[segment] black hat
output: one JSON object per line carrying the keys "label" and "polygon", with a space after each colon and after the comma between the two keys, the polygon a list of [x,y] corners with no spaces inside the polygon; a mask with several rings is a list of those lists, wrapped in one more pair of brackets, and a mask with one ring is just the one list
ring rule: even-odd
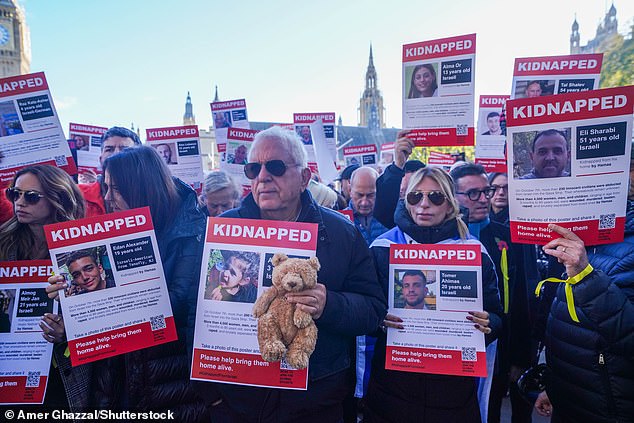
{"label": "black hat", "polygon": [[337,180],[350,180],[352,174],[356,169],[360,168],[360,166],[356,164],[354,164],[346,167],[341,173]]}

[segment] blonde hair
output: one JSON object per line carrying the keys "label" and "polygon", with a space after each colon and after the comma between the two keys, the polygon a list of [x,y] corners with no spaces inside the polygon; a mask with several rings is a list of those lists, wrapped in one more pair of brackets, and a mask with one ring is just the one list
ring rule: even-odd
{"label": "blonde hair", "polygon": [[450,206],[450,211],[443,222],[456,218],[459,234],[461,239],[467,239],[469,236],[468,226],[462,221],[459,205],[455,197],[454,184],[449,174],[440,167],[432,166],[427,166],[415,172],[411,177],[407,186],[406,195],[412,191],[427,177],[437,183]]}

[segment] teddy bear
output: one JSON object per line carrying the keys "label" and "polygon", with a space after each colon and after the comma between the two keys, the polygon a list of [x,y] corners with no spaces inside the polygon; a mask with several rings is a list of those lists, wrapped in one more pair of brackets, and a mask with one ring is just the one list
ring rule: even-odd
{"label": "teddy bear", "polygon": [[317,328],[311,316],[286,300],[285,295],[290,292],[295,293],[315,287],[317,280],[317,272],[320,268],[319,260],[315,257],[308,259],[289,258],[284,253],[276,253],[271,260],[274,267],[272,274],[272,286],[258,298],[253,307],[253,314],[258,320],[258,339],[261,355],[264,360],[271,362],[279,361],[285,356],[287,364],[296,369],[303,369],[308,366],[309,358],[315,348],[317,337]]}

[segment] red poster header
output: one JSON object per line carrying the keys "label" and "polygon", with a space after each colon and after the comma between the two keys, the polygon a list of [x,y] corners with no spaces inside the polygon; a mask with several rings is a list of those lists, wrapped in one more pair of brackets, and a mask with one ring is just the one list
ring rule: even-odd
{"label": "red poster header", "polygon": [[0,263],[0,284],[7,284],[23,282],[29,283],[36,282],[47,282],[49,276],[51,276],[53,271],[51,260],[24,260],[22,261],[9,261]]}
{"label": "red poster header", "polygon": [[214,111],[233,109],[237,108],[246,107],[246,103],[245,99],[240,99],[236,100],[233,100],[221,102],[217,102],[211,103],[211,110]]}
{"label": "red poster header", "polygon": [[47,82],[43,72],[29,74],[0,79],[0,97],[7,97],[27,93],[39,91],[48,90]]}
{"label": "red poster header", "polygon": [[597,74],[601,72],[603,53],[598,54],[587,54],[543,57],[523,58],[516,58],[514,68],[514,76],[564,75]]}
{"label": "red poster header", "polygon": [[480,98],[479,108],[495,108],[504,106],[505,102],[511,97],[508,95],[481,95]]}
{"label": "red poster header", "polygon": [[49,225],[44,226],[47,242],[49,249],[54,249],[67,246],[105,239],[136,233],[153,230],[153,226],[151,217],[149,207],[135,209],[88,218]]}
{"label": "red poster header", "polygon": [[175,139],[195,137],[198,138],[199,136],[198,127],[194,125],[190,125],[186,126],[170,127],[146,129],[147,141],[162,140]]}
{"label": "red poster header", "polygon": [[69,126],[69,132],[74,133],[78,132],[81,133],[85,133],[103,135],[109,128],[96,126],[82,124],[70,123]]}
{"label": "red poster header", "polygon": [[537,124],[560,122],[606,117],[631,115],[634,110],[634,86],[620,87],[574,93],[558,94],[560,95],[510,100],[507,103],[506,111],[507,127],[513,127]]}
{"label": "red poster header", "polygon": [[446,38],[403,45],[403,54],[402,58],[403,62],[408,62],[435,58],[456,56],[470,54],[475,54],[476,42],[476,34],[470,34],[461,36]]}
{"label": "red poster header", "polygon": [[390,247],[390,264],[442,265],[475,266],[481,266],[481,249],[480,245],[466,244],[413,244],[409,245],[401,244],[392,244]]}
{"label": "red poster header", "polygon": [[380,146],[380,150],[381,152],[390,151],[394,150],[394,144],[396,143],[385,143],[387,144],[383,144]]}
{"label": "red poster header", "polygon": [[344,147],[343,151],[343,155],[345,156],[350,155],[354,155],[366,153],[375,153],[377,152],[377,148],[374,144],[371,144],[367,145],[347,147]]}
{"label": "red poster header", "polygon": [[230,140],[249,141],[253,141],[254,137],[259,131],[255,130],[248,129],[244,129],[229,127],[227,134],[227,139]]}
{"label": "red poster header", "polygon": [[335,113],[326,113],[294,113],[293,117],[295,124],[309,124],[314,122],[320,118],[324,124],[335,124]]}
{"label": "red poster header", "polygon": [[206,242],[229,244],[234,245],[244,245],[309,250],[316,251],[318,225],[313,223],[292,222],[250,219],[226,218],[215,218],[208,218]]}

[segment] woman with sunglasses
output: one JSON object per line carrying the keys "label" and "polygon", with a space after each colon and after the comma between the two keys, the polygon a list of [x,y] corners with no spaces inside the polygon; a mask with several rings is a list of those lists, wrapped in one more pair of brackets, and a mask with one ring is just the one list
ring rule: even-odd
{"label": "woman with sunglasses", "polygon": [[[19,169],[5,194],[13,206],[13,217],[0,227],[0,261],[49,259],[49,253],[45,238],[44,225],[83,218],[85,213],[84,200],[77,186],[68,174],[59,168],[48,165],[35,165]],[[61,315],[46,313],[42,318],[40,325],[44,339],[55,344],[54,351],[56,364],[61,365],[65,348],[63,320]],[[51,367],[49,374],[49,380],[44,405],[47,409],[56,408],[68,408],[69,402],[58,369]],[[66,363],[69,369],[70,364]]]}
{"label": "woman with sunglasses", "polygon": [[[367,422],[441,422],[445,423],[460,422],[481,422],[477,394],[477,378],[470,377],[439,375],[385,370],[386,338],[385,328],[404,329],[403,322],[399,317],[388,314],[383,323],[384,331],[379,334],[373,360],[364,415]],[[466,243],[480,245],[478,241],[470,237],[465,223],[461,220],[451,178],[443,169],[429,166],[416,172],[409,181],[405,200],[399,201],[394,218],[397,226],[378,238],[371,246],[380,280],[386,297],[388,293],[389,248],[390,244],[433,244],[437,243],[448,244]],[[488,343],[494,340],[501,325],[500,315],[502,311],[497,290],[497,282],[493,264],[482,246],[483,303],[485,312],[470,312],[466,318],[474,324],[474,329],[483,332]]]}
{"label": "woman with sunglasses", "polygon": [[44,225],[72,220],[84,217],[85,209],[84,201],[77,186],[67,173],[60,169],[49,165],[36,165],[21,169],[16,174],[9,188],[5,191],[7,199],[12,203],[14,216],[0,227],[0,260],[26,260],[45,259],[50,258],[43,229]]}

